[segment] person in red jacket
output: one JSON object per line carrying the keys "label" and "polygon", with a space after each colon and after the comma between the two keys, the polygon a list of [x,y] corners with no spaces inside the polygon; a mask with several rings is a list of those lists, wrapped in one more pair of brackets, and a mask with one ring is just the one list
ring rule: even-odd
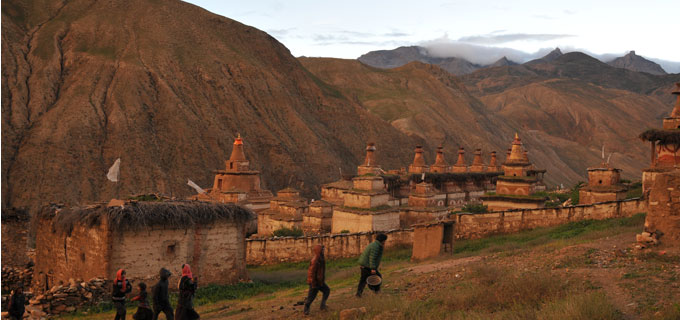
{"label": "person in red jacket", "polygon": [[308,295],[305,301],[304,310],[304,314],[308,316],[310,307],[320,290],[323,294],[320,309],[323,310],[327,310],[326,302],[330,294],[330,289],[325,282],[325,269],[324,246],[320,245],[315,245],[313,248],[314,256],[310,262],[307,280],[309,287]]}

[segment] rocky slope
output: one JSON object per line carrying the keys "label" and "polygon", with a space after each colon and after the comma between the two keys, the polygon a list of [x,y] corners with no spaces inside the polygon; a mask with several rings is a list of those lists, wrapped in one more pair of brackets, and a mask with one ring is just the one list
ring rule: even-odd
{"label": "rocky slope", "polygon": [[622,57],[617,58],[607,63],[614,67],[626,69],[639,72],[645,72],[650,74],[659,75],[663,75],[667,74],[665,70],[658,64],[635,54],[635,51],[630,51],[629,53]]}
{"label": "rocky slope", "polygon": [[[77,0],[65,2],[2,1],[2,205],[33,208],[51,202],[84,203],[142,192],[157,192],[178,196],[190,195],[193,190],[185,184],[188,178],[203,186],[210,186],[213,178],[211,170],[223,167],[237,131],[244,137],[247,155],[256,169],[262,170],[265,186],[277,191],[290,183],[313,194],[316,185],[337,179],[340,166],[347,173],[362,160],[365,141],[376,141],[381,161],[388,166],[396,166],[409,160],[412,151],[400,147],[414,145],[419,141],[402,133],[305,70],[284,46],[264,32],[183,2],[139,0],[118,2]],[[117,157],[122,158],[120,183],[109,182],[104,175]]]}

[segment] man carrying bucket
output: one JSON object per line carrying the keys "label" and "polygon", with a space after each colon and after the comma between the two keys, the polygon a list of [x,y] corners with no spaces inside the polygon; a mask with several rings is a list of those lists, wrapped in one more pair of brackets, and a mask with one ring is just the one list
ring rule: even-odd
{"label": "man carrying bucket", "polygon": [[357,297],[361,297],[368,280],[369,288],[370,289],[377,293],[380,291],[381,279],[382,277],[378,270],[382,256],[384,246],[387,236],[381,233],[377,235],[376,240],[367,246],[361,255],[358,261],[360,265],[361,275],[356,295]]}

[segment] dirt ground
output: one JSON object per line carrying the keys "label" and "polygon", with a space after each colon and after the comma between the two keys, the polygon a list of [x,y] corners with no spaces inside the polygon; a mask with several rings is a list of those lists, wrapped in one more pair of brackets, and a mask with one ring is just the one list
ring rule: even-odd
{"label": "dirt ground", "polygon": [[[616,308],[621,319],[643,319],[660,317],[664,311],[680,301],[680,257],[677,252],[662,248],[639,250],[633,249],[634,233],[629,232],[577,244],[563,245],[558,241],[529,249],[520,248],[509,252],[489,253],[458,258],[444,256],[431,260],[418,263],[405,261],[386,266],[383,270],[384,285],[379,297],[397,297],[409,300],[426,300],[460,279],[474,276],[473,269],[485,266],[493,266],[499,268],[510,268],[521,272],[542,271],[555,275],[568,276],[605,293],[607,300]],[[259,296],[240,301],[233,301],[204,306],[199,309],[202,319],[296,319],[303,318],[301,303],[306,295],[306,288],[297,288]],[[359,268],[345,271],[345,275],[329,275],[332,292],[328,303],[330,310],[325,312],[318,310],[320,295],[312,306],[312,314],[306,318],[315,319],[338,318],[338,311],[346,308],[362,306],[363,301],[354,297]],[[366,290],[363,300],[375,300],[374,295]],[[351,272],[356,272],[357,276],[352,276]]]}

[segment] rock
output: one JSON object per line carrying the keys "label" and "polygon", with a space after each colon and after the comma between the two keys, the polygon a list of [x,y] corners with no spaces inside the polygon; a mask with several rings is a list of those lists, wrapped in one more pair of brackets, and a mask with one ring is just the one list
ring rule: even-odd
{"label": "rock", "polygon": [[366,313],[366,308],[364,307],[360,307],[362,308],[357,308],[347,309],[341,310],[339,314],[339,319],[342,320],[352,320],[357,319],[361,316]]}
{"label": "rock", "polygon": [[70,307],[68,307],[64,310],[67,312],[72,312],[76,310],[76,308],[72,306]]}
{"label": "rock", "polygon": [[57,305],[57,306],[52,309],[59,312],[66,310],[65,309],[67,308],[66,305]]}

